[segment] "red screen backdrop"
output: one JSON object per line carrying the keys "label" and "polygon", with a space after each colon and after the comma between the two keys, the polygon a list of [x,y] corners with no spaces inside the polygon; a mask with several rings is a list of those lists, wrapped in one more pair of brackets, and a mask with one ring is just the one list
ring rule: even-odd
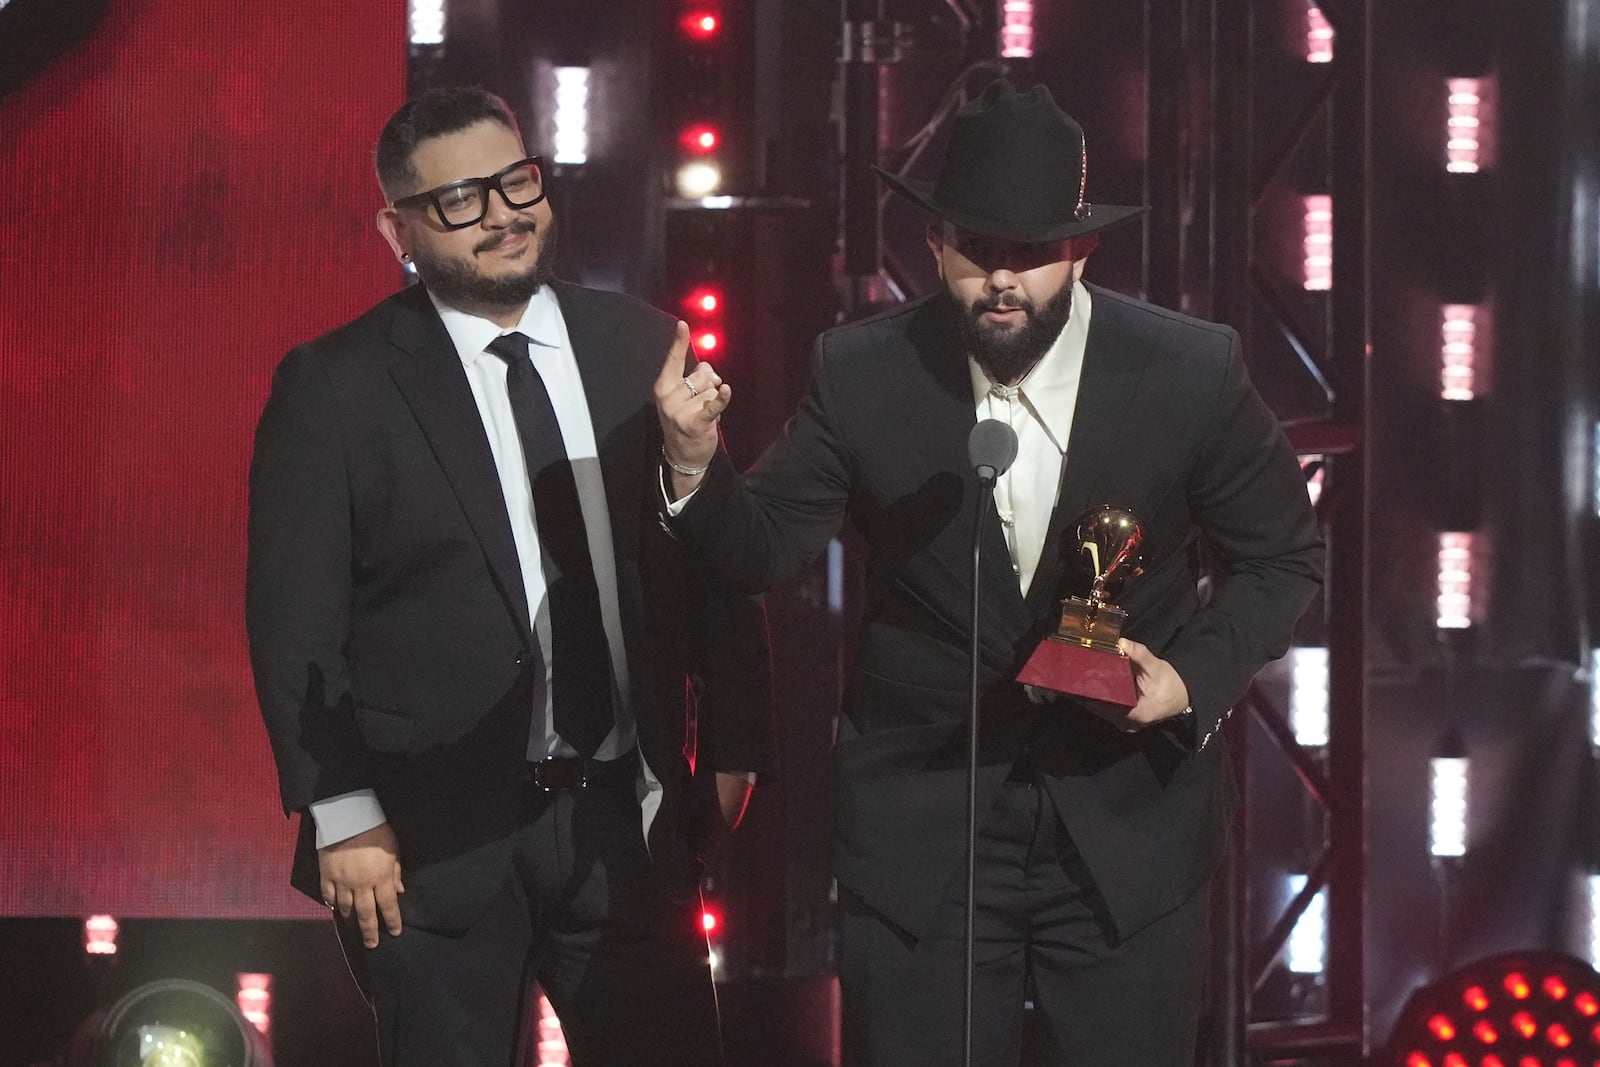
{"label": "red screen backdrop", "polygon": [[0,915],[261,918],[318,914],[286,886],[293,828],[278,811],[275,775],[251,687],[242,622],[247,467],[253,429],[276,363],[290,346],[351,318],[398,284],[398,271],[371,223],[379,204],[370,146],[405,90],[405,4],[394,0],[284,0],[262,5],[207,0],[114,0],[89,38],[0,102],[0,637]]}

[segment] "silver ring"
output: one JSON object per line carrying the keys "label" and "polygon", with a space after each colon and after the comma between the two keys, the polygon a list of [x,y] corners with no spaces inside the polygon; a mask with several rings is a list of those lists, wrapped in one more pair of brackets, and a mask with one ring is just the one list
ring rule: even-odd
{"label": "silver ring", "polygon": [[683,381],[690,393],[691,398],[695,397],[699,391],[689,378],[685,377]]}

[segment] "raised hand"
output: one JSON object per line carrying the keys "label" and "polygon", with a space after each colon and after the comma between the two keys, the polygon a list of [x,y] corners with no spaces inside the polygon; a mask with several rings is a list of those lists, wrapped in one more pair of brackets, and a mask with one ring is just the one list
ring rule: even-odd
{"label": "raised hand", "polygon": [[679,468],[694,470],[709,465],[718,447],[718,421],[730,402],[731,390],[708,363],[696,362],[692,369],[686,370],[689,353],[689,334],[687,325],[679,321],[674,339],[654,388],[657,409],[663,432],[663,445],[669,464],[673,465],[675,486],[684,490],[681,480],[687,478],[693,485],[698,483],[698,475],[684,476]]}

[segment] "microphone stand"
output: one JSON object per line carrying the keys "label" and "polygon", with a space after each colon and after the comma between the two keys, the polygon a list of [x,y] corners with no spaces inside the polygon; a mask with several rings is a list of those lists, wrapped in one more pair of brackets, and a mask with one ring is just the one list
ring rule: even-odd
{"label": "microphone stand", "polygon": [[979,734],[979,625],[982,546],[984,524],[999,472],[986,466],[980,468],[974,527],[970,643],[970,699],[968,729],[968,755],[967,778],[964,943],[963,1067],[971,1067],[973,1060],[976,829],[977,807],[977,769]]}

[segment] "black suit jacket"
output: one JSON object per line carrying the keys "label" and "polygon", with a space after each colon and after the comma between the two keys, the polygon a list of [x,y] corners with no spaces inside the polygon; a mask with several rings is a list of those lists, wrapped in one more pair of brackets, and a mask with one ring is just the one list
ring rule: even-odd
{"label": "black suit jacket", "polygon": [[[1276,421],[1248,382],[1235,332],[1094,288],[1090,329],[1064,473],[1041,562],[1026,599],[1019,590],[994,507],[982,516],[980,813],[1026,747],[1125,935],[1181,903],[1213,869],[1224,845],[1233,784],[1223,744],[1200,745],[1264,663],[1282,654],[1319,580],[1323,548],[1298,465]],[[761,590],[817,553],[847,517],[868,544],[865,612],[836,751],[836,873],[841,884],[915,936],[924,929],[964,856],[965,738],[976,481],[966,451],[976,406],[950,300],[941,293],[823,334],[815,345],[812,387],[780,437],[742,481],[722,456],[678,521],[724,584]],[[1081,513],[1104,502],[1132,511],[1147,527],[1148,572],[1120,598],[1132,618],[1126,632],[1172,663],[1186,683],[1196,716],[1125,736],[1070,701],[1038,708],[1028,702],[1013,676],[1059,617],[1062,537]],[[1205,605],[1197,597],[1196,539],[1203,533],[1222,562],[1221,584]]]}
{"label": "black suit jacket", "polygon": [[[250,482],[247,626],[259,699],[277,762],[284,810],[304,811],[310,802],[364,787],[374,789],[400,841],[406,921],[434,929],[462,929],[477,916],[509,872],[509,840],[517,825],[531,713],[532,673],[541,663],[497,471],[461,362],[424,289],[415,286],[390,297],[353,322],[289,353],[278,369],[258,428]],[[659,428],[651,389],[675,329],[672,319],[622,295],[553,282],[584,384],[605,484],[640,752],[665,789],[649,835],[653,855],[666,862],[686,859],[714,821],[713,770],[766,771],[771,765],[770,681],[764,620],[758,601],[706,593],[691,560],[658,521]],[[293,881],[303,891],[320,898],[310,817],[303,815]],[[698,734],[698,783],[691,775],[685,740]]]}

